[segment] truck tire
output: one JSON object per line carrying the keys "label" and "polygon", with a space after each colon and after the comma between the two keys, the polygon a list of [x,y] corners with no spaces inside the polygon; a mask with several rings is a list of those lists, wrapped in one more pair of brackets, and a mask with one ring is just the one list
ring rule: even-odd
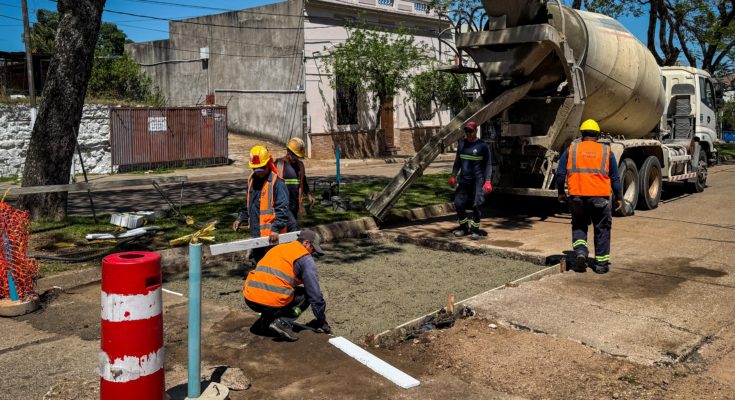
{"label": "truck tire", "polygon": [[696,172],[698,176],[692,181],[687,183],[687,188],[690,193],[699,193],[703,192],[706,187],[707,176],[708,172],[707,170],[708,162],[706,153],[704,151],[700,151],[699,154],[698,167]]}
{"label": "truck tire", "polygon": [[639,195],[638,208],[645,210],[651,210],[657,208],[662,194],[662,174],[660,162],[656,156],[649,156],[644,162],[639,171]]}
{"label": "truck tire", "polygon": [[615,213],[617,216],[628,216],[633,215],[638,202],[639,192],[640,187],[638,170],[634,162],[629,158],[624,158],[620,164],[619,169],[619,174],[621,182],[623,195],[623,206],[621,210]]}

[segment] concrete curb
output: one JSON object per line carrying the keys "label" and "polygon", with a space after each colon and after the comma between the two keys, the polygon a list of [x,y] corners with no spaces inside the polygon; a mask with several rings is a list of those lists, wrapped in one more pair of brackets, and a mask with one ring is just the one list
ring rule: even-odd
{"label": "concrete curb", "polygon": [[61,273],[43,277],[37,280],[36,285],[36,290],[38,293],[42,293],[53,288],[61,288],[62,290],[66,290],[78,287],[97,282],[101,280],[101,267],[94,267],[80,270],[63,272]]}

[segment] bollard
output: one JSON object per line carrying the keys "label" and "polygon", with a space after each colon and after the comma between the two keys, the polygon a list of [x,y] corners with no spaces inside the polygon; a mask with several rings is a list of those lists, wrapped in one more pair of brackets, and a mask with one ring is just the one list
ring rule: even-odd
{"label": "bollard", "polygon": [[200,397],[201,393],[200,371],[201,309],[201,244],[197,243],[190,243],[189,248],[189,305],[188,336],[188,398],[192,399]]}
{"label": "bollard", "polygon": [[100,363],[98,371],[100,375],[100,400],[130,399],[143,400],[151,399],[160,400],[165,397],[162,301],[160,254],[148,252],[128,252],[109,255],[102,260],[101,325],[101,342]]}
{"label": "bollard", "polygon": [[335,153],[336,161],[336,180],[337,188],[336,192],[339,197],[340,191],[341,173],[340,169],[341,149],[339,143],[336,147]]}

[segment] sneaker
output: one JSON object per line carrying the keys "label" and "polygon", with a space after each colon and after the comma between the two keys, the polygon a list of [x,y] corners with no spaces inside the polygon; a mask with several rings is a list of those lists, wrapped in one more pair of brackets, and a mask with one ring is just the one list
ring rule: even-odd
{"label": "sneaker", "polygon": [[584,271],[588,268],[588,263],[587,256],[586,256],[582,254],[578,254],[576,257],[576,270],[579,271]]}
{"label": "sneaker", "polygon": [[595,273],[601,274],[605,274],[609,272],[609,266],[607,265],[595,265],[593,269]]}
{"label": "sneaker", "polygon": [[468,232],[464,229],[458,229],[452,232],[455,237],[461,237],[466,236]]}
{"label": "sneaker", "polygon": [[292,330],[291,324],[281,318],[276,318],[269,326],[270,329],[275,332],[282,338],[289,341],[298,341],[298,336]]}

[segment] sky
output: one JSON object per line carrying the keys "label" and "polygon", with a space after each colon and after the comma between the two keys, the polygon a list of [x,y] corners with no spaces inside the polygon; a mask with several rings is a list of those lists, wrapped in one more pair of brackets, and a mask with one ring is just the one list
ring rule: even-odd
{"label": "sky", "polygon": [[[272,0],[209,0],[205,1],[183,0],[159,0],[164,3],[174,3],[188,5],[187,7],[164,4],[160,4],[155,0],[108,0],[105,6],[106,10],[103,14],[103,21],[117,24],[134,42],[138,42],[163,39],[168,38],[168,22],[126,15],[117,14],[109,11],[116,11],[174,19],[186,18],[224,12],[228,10],[243,9],[277,2]],[[24,51],[24,46],[21,37],[23,30],[22,23],[21,0],[0,0],[0,51]],[[647,18],[623,17],[618,20],[645,44],[646,38]],[[29,9],[29,18],[32,25],[36,20],[35,15],[37,9],[43,9],[56,10],[56,3],[49,0],[27,0]]]}

